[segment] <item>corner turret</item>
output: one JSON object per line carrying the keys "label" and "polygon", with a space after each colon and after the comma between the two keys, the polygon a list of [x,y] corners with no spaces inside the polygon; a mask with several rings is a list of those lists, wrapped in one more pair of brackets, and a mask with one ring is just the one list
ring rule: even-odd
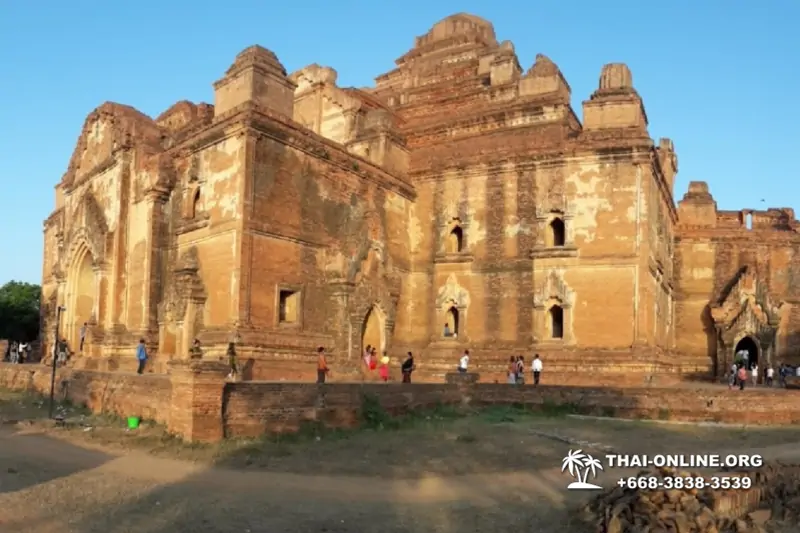
{"label": "corner turret", "polygon": [[223,78],[214,83],[215,95],[215,116],[217,117],[244,103],[251,102],[260,107],[289,117],[293,116],[295,84],[287,78],[286,70],[273,52],[255,44],[239,53]]}
{"label": "corner turret", "polygon": [[589,100],[583,103],[584,130],[598,130],[628,128],[640,129],[645,134],[647,130],[648,122],[642,99],[634,88],[630,69],[624,63],[612,63],[604,66],[601,72],[598,89],[594,92]]}
{"label": "corner turret", "polygon": [[693,181],[689,183],[688,191],[678,203],[678,220],[680,225],[688,226],[715,227],[717,218],[717,205],[709,191],[708,184],[702,181]]}

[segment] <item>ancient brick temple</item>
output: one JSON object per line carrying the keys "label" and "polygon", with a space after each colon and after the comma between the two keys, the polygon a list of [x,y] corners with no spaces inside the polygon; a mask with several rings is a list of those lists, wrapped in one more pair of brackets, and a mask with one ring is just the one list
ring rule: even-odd
{"label": "ancient brick temple", "polygon": [[205,357],[220,357],[234,340],[249,379],[298,378],[313,373],[316,346],[327,346],[339,377],[357,371],[362,346],[369,343],[398,356],[412,349],[429,372],[452,368],[459,352],[468,347],[479,370],[499,372],[510,354],[545,353],[551,363],[622,365],[651,361],[708,372],[726,365],[738,343],[774,363],[797,353],[800,315],[792,266],[800,238],[792,209],[718,211],[705,183],[694,181],[681,202],[673,202],[673,185],[678,166],[672,141],[650,139],[644,104],[624,63],[603,65],[597,90],[583,104],[582,124],[571,106],[571,88],[553,60],[540,54],[528,70],[521,68],[510,41],[498,42],[490,22],[462,13],[440,21],[368,89],[340,88],[334,69],[314,64],[288,76],[275,54],[257,45],[242,51],[214,88],[214,105],[179,102],[154,120],[126,105],[104,103],[88,116],[65,175],[56,188],[56,208],[45,224],[43,336],[51,343],[56,305],[66,306],[60,330],[76,350],[82,322],[90,324],[86,348],[74,364],[90,368],[124,368],[133,364],[134,346],[141,336],[149,343],[156,367],[171,358],[186,358],[192,338],[201,339]]}

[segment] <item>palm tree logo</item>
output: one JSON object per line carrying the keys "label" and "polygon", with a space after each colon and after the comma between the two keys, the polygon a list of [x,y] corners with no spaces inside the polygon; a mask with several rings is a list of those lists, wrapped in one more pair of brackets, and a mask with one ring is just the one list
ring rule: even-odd
{"label": "palm tree logo", "polygon": [[587,482],[590,472],[593,478],[597,476],[597,470],[603,471],[603,467],[600,461],[580,450],[570,450],[562,462],[562,472],[566,471],[577,480],[568,485],[568,490],[600,490],[602,487]]}

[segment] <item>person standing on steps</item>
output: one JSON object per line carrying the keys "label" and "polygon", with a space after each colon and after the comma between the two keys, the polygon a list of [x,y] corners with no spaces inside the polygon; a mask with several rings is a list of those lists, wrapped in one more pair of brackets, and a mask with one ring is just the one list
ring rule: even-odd
{"label": "person standing on steps", "polygon": [[84,345],[87,332],[88,324],[87,322],[84,322],[80,329],[80,335],[79,352],[83,352]]}
{"label": "person standing on steps", "polygon": [[532,369],[534,382],[534,386],[538,386],[540,380],[540,376],[543,368],[542,362],[538,353],[534,357],[532,364]]}
{"label": "person standing on steps", "polygon": [[458,370],[459,373],[465,373],[468,371],[469,359],[469,350],[464,350],[464,351],[459,363]]}
{"label": "person standing on steps", "polygon": [[235,345],[233,342],[229,342],[227,350],[227,355],[228,355],[230,371],[227,377],[230,379],[235,379],[238,375],[238,370],[237,366],[236,357]]}
{"label": "person standing on steps", "polygon": [[411,383],[411,376],[412,372],[416,369],[414,362],[414,358],[412,352],[409,351],[407,354],[407,359],[403,363],[401,367],[402,377],[402,383]]}
{"label": "person standing on steps", "polygon": [[325,355],[325,349],[321,345],[318,349],[317,379],[317,384],[323,384],[326,382],[326,378],[329,371]]}
{"label": "person standing on steps", "polygon": [[142,375],[144,371],[145,365],[148,357],[144,338],[141,338],[137,347],[136,356],[137,354],[138,365],[137,374]]}
{"label": "person standing on steps", "polygon": [[507,371],[507,384],[516,384],[517,380],[517,362],[515,356],[510,356]]}
{"label": "person standing on steps", "polygon": [[517,376],[516,383],[524,386],[525,380],[525,365],[524,356],[520,355],[517,361],[517,370],[516,374]]}

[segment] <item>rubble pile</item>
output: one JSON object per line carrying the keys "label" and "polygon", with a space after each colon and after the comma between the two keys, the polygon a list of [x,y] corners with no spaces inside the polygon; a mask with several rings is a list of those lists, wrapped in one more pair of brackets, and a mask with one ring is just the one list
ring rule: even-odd
{"label": "rubble pile", "polygon": [[[752,505],[747,508],[741,503],[735,503],[745,490],[715,491],[709,488],[679,490],[616,488],[602,492],[583,508],[583,517],[591,527],[592,533],[779,533],[800,531],[800,465],[774,462],[760,468],[738,472],[753,479],[752,489],[761,489],[761,503],[751,496]],[[662,468],[640,472],[637,476],[658,477],[706,477],[707,474]],[[736,475],[736,471],[728,470],[725,474]]]}

